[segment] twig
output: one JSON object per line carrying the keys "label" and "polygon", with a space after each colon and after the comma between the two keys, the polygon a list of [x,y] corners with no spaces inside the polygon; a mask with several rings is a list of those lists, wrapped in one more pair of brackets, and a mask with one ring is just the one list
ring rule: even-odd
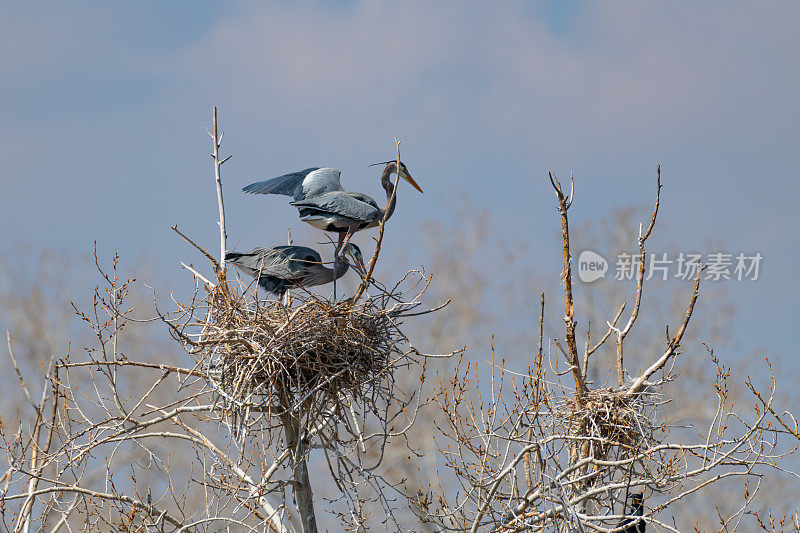
{"label": "twig", "polygon": [[222,135],[218,135],[218,128],[217,107],[214,105],[212,114],[213,122],[213,134],[209,133],[212,138],[213,144],[213,151],[212,156],[214,163],[214,170],[216,185],[219,214],[219,219],[218,223],[220,232],[220,257],[218,265],[224,271],[226,249],[226,240],[227,236],[226,232],[221,173],[221,166],[230,159],[231,155],[220,161],[219,150],[221,145]]}
{"label": "twig", "polygon": [[619,332],[619,329],[615,327],[618,320],[626,305],[624,302],[620,307],[613,320],[607,324],[609,328],[603,337],[590,349],[587,344],[584,356],[583,371],[585,376],[588,371],[588,362],[589,358],[599,347],[603,345],[610,336],[612,332]]}
{"label": "twig", "polygon": [[100,361],[68,362],[56,364],[56,368],[69,368],[87,366],[129,366],[156,369],[171,372],[178,374],[190,375],[195,377],[206,378],[208,374],[195,370],[178,367],[172,365],[134,361],[120,360],[122,361]]}
{"label": "twig", "polygon": [[637,285],[634,303],[631,315],[625,327],[617,331],[617,357],[616,364],[617,370],[618,386],[622,387],[624,383],[623,344],[625,338],[632,328],[638,316],[644,287],[645,261],[646,256],[645,243],[653,230],[656,220],[660,203],[660,191],[662,186],[660,180],[660,163],[657,167],[657,189],[655,205],[648,228],[644,234],[642,234],[642,227],[640,224],[638,242],[639,252],[639,267],[637,275]]}
{"label": "twig", "polygon": [[191,266],[184,263],[180,262],[181,266],[192,273],[195,276],[203,281],[208,287],[213,289],[216,285],[210,281]]}
{"label": "twig", "polygon": [[700,276],[704,269],[700,268],[697,272],[694,282],[692,293],[681,326],[678,331],[669,343],[668,348],[661,357],[639,376],[628,389],[626,396],[631,396],[642,391],[649,377],[664,366],[669,359],[675,354],[691,317],[699,294]]}
{"label": "twig", "polygon": [[[248,488],[248,496],[257,498],[258,502],[267,514],[269,522],[270,529],[278,533],[288,533],[286,529],[281,522],[276,511],[265,497],[260,494],[260,488],[254,481],[251,476],[201,432],[189,426],[176,417],[171,419],[179,426],[189,433],[210,451],[216,455],[221,460],[233,471],[240,480],[247,484]],[[281,463],[276,462],[276,465]]]}
{"label": "twig", "polygon": [[10,331],[7,330],[6,339],[7,337],[7,344],[9,356],[11,360],[17,376],[20,386],[24,393],[30,404],[35,410],[39,408],[33,400],[23,378],[20,370],[16,360],[13,353],[12,346]]}
{"label": "twig", "polygon": [[219,270],[219,264],[215,258],[207,251],[194,242],[194,241],[184,234],[178,229],[177,224],[171,228],[188,243],[194,247],[210,260],[214,266],[215,270]]}

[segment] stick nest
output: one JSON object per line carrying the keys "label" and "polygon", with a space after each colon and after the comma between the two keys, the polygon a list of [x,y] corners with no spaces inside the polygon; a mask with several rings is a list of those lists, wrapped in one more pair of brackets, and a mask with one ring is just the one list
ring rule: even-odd
{"label": "stick nest", "polygon": [[303,405],[307,408],[322,405],[341,407],[341,403],[357,402],[373,406],[391,393],[394,369],[410,362],[412,351],[403,352],[398,345],[406,339],[398,326],[400,312],[386,309],[388,294],[363,298],[355,305],[349,301],[335,302],[314,294],[297,291],[288,307],[277,301],[259,301],[253,290],[237,291],[234,283],[215,288],[205,299],[205,317],[194,324],[201,332],[193,350],[209,378],[209,385],[235,420],[252,412],[267,412],[278,415]]}
{"label": "stick nest", "polygon": [[654,429],[646,412],[647,402],[643,402],[640,396],[628,396],[625,389],[602,388],[587,392],[583,408],[569,415],[574,425],[576,434],[590,436],[595,444],[595,458],[605,459],[617,455],[611,451],[633,450],[644,446],[650,439]]}

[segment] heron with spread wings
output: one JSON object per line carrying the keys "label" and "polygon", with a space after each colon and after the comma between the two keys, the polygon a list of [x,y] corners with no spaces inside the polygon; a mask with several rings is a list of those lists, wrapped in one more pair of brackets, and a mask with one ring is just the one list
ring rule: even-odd
{"label": "heron with spread wings", "polygon": [[411,176],[405,164],[399,162],[399,172],[397,161],[388,161],[385,166],[380,179],[387,196],[387,201],[391,200],[386,210],[382,209],[372,197],[362,193],[345,191],[340,184],[340,170],[333,168],[309,168],[251,184],[243,188],[244,192],[255,194],[276,194],[292,196],[294,200],[290,204],[298,209],[301,220],[319,229],[339,234],[335,257],[340,256],[354,233],[361,230],[378,226],[385,215],[387,219],[392,216],[396,206],[396,195],[392,200],[392,194],[395,185],[390,178],[392,174],[397,174],[422,194],[422,190]]}
{"label": "heron with spread wings", "polygon": [[[346,257],[336,257],[332,269],[323,265],[320,254],[313,249],[303,246],[280,246],[256,248],[246,253],[230,252],[226,253],[225,259],[245,273],[256,278],[259,286],[268,292],[277,295],[280,299],[288,289],[298,287],[309,287],[334,282],[345,274],[351,266]],[[364,264],[360,249],[354,243],[349,243],[344,247],[343,256],[351,257],[358,269],[365,270]]]}

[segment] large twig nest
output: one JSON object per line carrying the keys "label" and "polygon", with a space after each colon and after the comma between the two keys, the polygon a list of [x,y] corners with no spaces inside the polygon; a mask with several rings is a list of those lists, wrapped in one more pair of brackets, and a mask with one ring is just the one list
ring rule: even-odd
{"label": "large twig nest", "polygon": [[647,403],[639,396],[632,397],[626,394],[626,390],[618,390],[610,388],[600,388],[587,393],[582,409],[569,414],[577,434],[593,437],[599,445],[595,453],[598,458],[605,459],[612,448],[634,450],[646,444],[653,432],[652,424],[646,413]]}
{"label": "large twig nest", "polygon": [[230,286],[225,290],[216,289],[208,295],[205,319],[196,324],[201,332],[194,351],[207,371],[211,387],[221,400],[224,408],[236,415],[259,411],[279,414],[302,405],[331,406],[346,400],[374,405],[381,398],[385,398],[391,389],[393,369],[402,364],[411,355],[398,347],[405,338],[397,324],[398,310],[386,310],[386,293],[376,298],[365,297],[357,303],[332,301],[315,294],[298,292],[288,307],[277,301],[258,301],[253,291],[238,292]]}

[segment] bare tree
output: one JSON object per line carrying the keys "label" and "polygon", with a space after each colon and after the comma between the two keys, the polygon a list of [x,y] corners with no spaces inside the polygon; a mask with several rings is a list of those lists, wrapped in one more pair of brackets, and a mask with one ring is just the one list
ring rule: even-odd
{"label": "bare tree", "polygon": [[[289,304],[259,300],[254,284],[227,280],[224,264],[174,227],[175,231],[208,259],[215,274],[207,276],[191,264],[183,264],[193,274],[194,290],[187,298],[173,298],[174,311],[162,312],[157,305],[150,322],[161,323],[184,350],[184,364],[160,362],[154,354],[132,354],[125,348],[123,331],[140,322],[128,301],[133,280],[120,277],[117,257],[105,268],[95,252],[95,264],[101,279],[88,310],[74,306],[78,317],[92,330],[94,341],[80,358],[70,352],[49,360],[41,396],[34,396],[15,359],[10,338],[8,350],[32,416],[15,429],[2,427],[3,448],[8,466],[2,477],[0,515],[8,531],[80,529],[207,531],[230,528],[248,531],[317,532],[315,501],[308,460],[313,453],[324,457],[331,480],[339,488],[340,520],[351,530],[363,527],[365,506],[377,503],[388,524],[399,524],[393,516],[403,494],[399,483],[382,477],[383,450],[391,440],[402,440],[417,417],[427,358],[401,331],[403,321],[436,310],[419,308],[431,278],[413,270],[389,287],[372,278],[384,232],[383,219],[370,266],[353,299],[333,302],[318,294],[298,292]],[[221,255],[225,252],[226,237],[222,191],[220,134],[215,110],[212,138],[215,181],[218,195]],[[396,386],[396,371],[418,375],[416,386],[407,390]]]}
{"label": "bare tree", "polygon": [[[661,184],[659,168],[655,206],[648,224],[640,226],[638,241],[639,260],[634,301],[623,319],[626,304],[621,304],[598,340],[586,337],[583,350],[579,350],[576,327],[569,219],[574,187],[566,195],[555,175],[551,177],[561,221],[563,252],[564,336],[544,341],[545,299],[542,293],[539,327],[539,346],[526,373],[511,372],[492,353],[488,378],[469,362],[459,365],[453,377],[438,383],[436,401],[446,422],[437,440],[448,475],[456,479],[458,491],[446,490],[447,482],[431,486],[426,493],[409,495],[424,517],[446,531],[551,531],[620,531],[640,520],[667,531],[679,531],[664,518],[675,504],[732,477],[745,480],[741,504],[732,514],[718,517],[718,527],[727,532],[746,527],[752,502],[765,476],[797,475],[784,467],[797,449],[781,435],[796,436],[796,425],[790,414],[781,424],[773,406],[775,395],[774,376],[765,392],[749,389],[760,405],[748,415],[734,410],[728,391],[730,372],[709,349],[705,362],[717,370],[711,393],[716,397],[716,410],[707,426],[676,427],[662,417],[660,409],[665,402],[664,385],[679,378],[675,371],[683,360],[679,349],[699,295],[700,271],[695,278],[679,327],[672,334],[667,326],[664,346],[640,373],[631,375],[624,362],[626,338],[636,323],[645,286],[645,245],[658,216]],[[587,379],[593,355],[609,346],[613,348],[612,369],[617,378],[614,386],[597,386]],[[641,518],[632,509],[632,495],[646,495]],[[782,528],[798,524],[796,515],[784,519]]]}
{"label": "bare tree", "polygon": [[[631,333],[642,325],[646,245],[657,219],[661,188],[659,171],[655,207],[635,244],[640,258],[631,306],[618,301],[599,339],[583,333],[577,318],[585,308],[572,285],[573,238],[568,216],[573,196],[552,176],[561,223],[564,322],[546,320],[544,294],[539,300],[538,343],[526,371],[510,370],[492,349],[487,373],[447,346],[473,341],[477,324],[496,318],[482,308],[488,286],[452,249],[432,265],[445,279],[431,292],[431,274],[419,270],[396,274],[391,285],[373,278],[385,228],[381,222],[370,267],[350,300],[338,301],[302,289],[284,303],[259,300],[254,283],[227,278],[224,262],[227,238],[222,191],[221,133],[215,108],[210,134],[219,212],[220,257],[213,255],[175,227],[175,231],[207,260],[211,269],[184,264],[193,279],[189,295],[172,297],[169,313],[158,306],[148,320],[135,312],[143,306],[131,295],[134,280],[123,275],[116,255],[108,266],[94,253],[100,281],[87,305],[74,304],[74,311],[91,334],[84,351],[47,342],[20,359],[14,337],[6,336],[12,371],[25,407],[3,417],[0,434],[7,465],[0,477],[0,521],[8,531],[113,530],[313,532],[320,528],[319,512],[326,507],[347,531],[382,529],[390,531],[619,531],[640,519],[660,531],[686,530],[670,514],[697,494],[739,482],[741,501],[712,509],[717,529],[725,531],[756,527],[767,531],[800,530],[797,515],[779,515],[757,509],[758,495],[779,476],[796,481],[791,462],[800,439],[794,417],[778,406],[773,368],[766,386],[749,379],[733,392],[729,370],[712,351],[681,355],[699,295],[700,276],[695,279],[678,327],[643,344]],[[687,379],[678,373],[689,358],[711,370],[713,378],[706,391],[715,404],[707,418],[674,420],[665,405]],[[130,331],[148,325],[166,330],[174,341],[169,354],[162,344],[136,342]],[[425,332],[426,343],[448,353],[428,355],[414,345],[406,331]],[[452,294],[457,315],[429,314],[447,303],[426,307],[426,294],[440,302]],[[32,345],[45,325],[35,310],[29,335],[20,329],[23,345]],[[633,495],[644,493],[642,515],[633,514]],[[31,368],[42,361],[43,381],[31,380]],[[431,398],[424,387],[433,373],[439,376]],[[564,332],[550,339],[548,322],[557,322]],[[734,410],[734,400],[754,403],[754,410]],[[648,364],[633,372],[632,356]],[[612,384],[596,381],[596,376],[613,375]],[[483,236],[465,235],[467,245]]]}

